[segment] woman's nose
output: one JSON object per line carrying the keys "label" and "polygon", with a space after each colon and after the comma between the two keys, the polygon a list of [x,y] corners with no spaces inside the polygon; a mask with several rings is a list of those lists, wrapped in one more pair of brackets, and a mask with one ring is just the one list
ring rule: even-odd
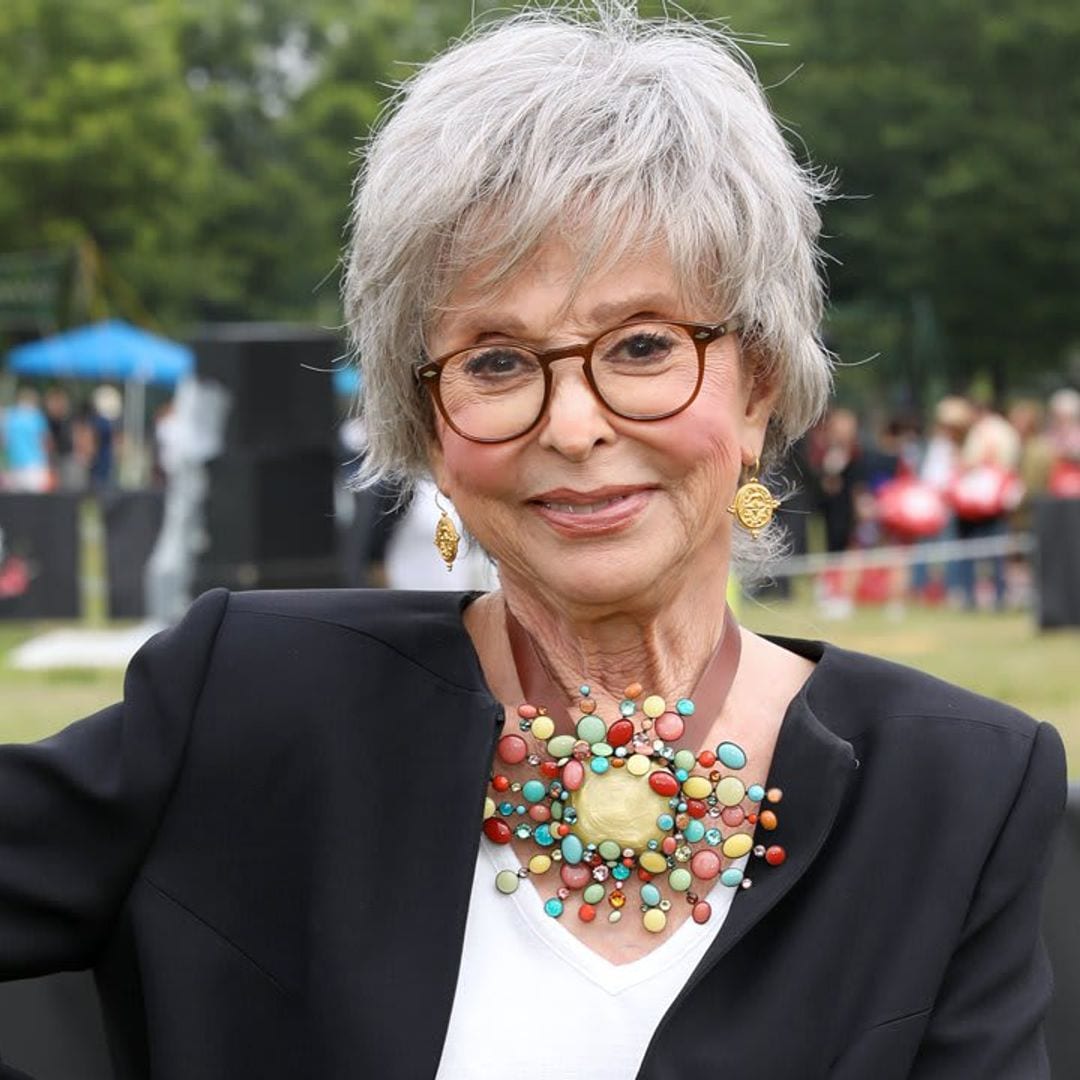
{"label": "woman's nose", "polygon": [[596,446],[612,442],[616,434],[610,422],[612,416],[595,394],[585,375],[583,361],[571,358],[552,366],[552,386],[546,414],[541,424],[539,440],[541,446],[554,450],[571,460],[584,460]]}

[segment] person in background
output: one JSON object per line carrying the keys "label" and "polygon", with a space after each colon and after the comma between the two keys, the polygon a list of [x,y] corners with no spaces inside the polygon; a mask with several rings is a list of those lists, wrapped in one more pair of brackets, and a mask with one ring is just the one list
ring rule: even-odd
{"label": "person in background", "polygon": [[90,409],[87,415],[87,420],[93,435],[93,448],[89,466],[89,477],[91,486],[95,491],[107,490],[113,486],[115,478],[116,459],[120,450],[122,436],[119,425],[123,409],[123,400],[120,391],[110,385],[104,384],[96,388],[92,396]]}
{"label": "person in background", "polygon": [[50,445],[49,426],[41,409],[38,392],[30,386],[23,386],[17,392],[15,404],[8,409],[3,419],[3,437],[7,464],[6,487],[10,492],[41,493],[49,490],[53,482],[49,466]]}
{"label": "person in background", "polygon": [[1047,436],[1052,457],[1048,485],[1050,493],[1056,497],[1080,498],[1080,392],[1071,388],[1062,388],[1055,392],[1049,399]]}
{"label": "person in background", "polygon": [[75,455],[72,408],[69,394],[62,386],[52,386],[46,392],[44,398],[44,409],[51,440],[51,467],[58,487],[65,491],[77,491],[85,487],[86,477]]}
{"label": "person in background", "polygon": [[[974,408],[966,398],[959,396],[947,396],[939,401],[934,411],[934,425],[918,470],[919,479],[937,492],[946,500],[960,468],[961,447],[974,419]],[[962,592],[961,580],[955,562],[946,562],[939,576],[925,562],[913,565],[912,590],[916,597],[931,601],[950,596],[958,601]],[[957,539],[955,516],[950,510],[948,519],[943,529],[929,540],[936,542]]]}
{"label": "person in background", "polygon": [[829,552],[844,551],[851,545],[855,526],[855,491],[859,478],[859,461],[858,420],[854,412],[845,408],[835,408],[830,411],[823,425],[824,436],[818,460],[819,485],[821,494],[821,507],[826,527],[826,547]]}
{"label": "person in background", "polygon": [[[958,537],[962,540],[1002,538],[1007,533],[1009,517],[1020,501],[1019,470],[1021,454],[1021,438],[1007,419],[987,404],[976,404],[976,416],[961,448],[961,473],[953,487],[953,498],[956,508]],[[972,611],[978,606],[977,583],[977,565],[982,559],[964,558],[958,562],[957,570],[964,606]],[[987,561],[990,566],[994,605],[999,611],[1005,607],[1007,585],[1004,554],[991,556]],[[981,505],[973,509],[968,507],[966,495],[979,488]]]}

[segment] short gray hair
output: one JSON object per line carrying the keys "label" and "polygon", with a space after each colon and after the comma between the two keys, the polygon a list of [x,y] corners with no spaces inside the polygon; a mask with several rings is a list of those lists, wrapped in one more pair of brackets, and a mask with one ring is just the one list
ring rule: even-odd
{"label": "short gray hair", "polygon": [[821,177],[795,160],[747,57],[725,31],[693,21],[639,18],[624,3],[597,0],[595,19],[575,8],[525,12],[475,30],[401,84],[370,141],[355,189],[343,292],[350,342],[362,368],[362,404],[367,444],[357,483],[393,478],[410,483],[427,472],[433,419],[430,400],[413,375],[424,354],[425,335],[465,271],[481,267],[493,292],[549,238],[569,238],[581,255],[581,278],[591,268],[651,239],[666,242],[681,289],[706,303],[717,318],[739,317],[743,341],[780,385],[766,448],[767,462],[803,433],[822,412],[831,386],[831,361],[818,336],[823,307],[817,203],[828,193]]}

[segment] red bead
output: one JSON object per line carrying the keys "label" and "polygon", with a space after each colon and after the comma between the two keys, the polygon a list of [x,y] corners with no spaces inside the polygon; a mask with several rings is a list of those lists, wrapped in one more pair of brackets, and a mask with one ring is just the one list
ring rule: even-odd
{"label": "red bead", "polygon": [[752,825],[756,825],[758,821],[758,813],[750,813],[746,815],[746,821]]}
{"label": "red bead", "polygon": [[674,713],[665,712],[654,721],[654,733],[660,738],[668,742],[674,742],[681,738],[685,729],[685,724],[680,715]]}
{"label": "red bead", "polygon": [[523,719],[534,719],[538,715],[538,711],[537,707],[529,704],[520,704],[517,709],[518,716]]}
{"label": "red bead", "polygon": [[572,759],[563,767],[562,778],[564,784],[567,790],[574,791],[581,787],[584,780],[584,767],[580,761]]}
{"label": "red bead", "polygon": [[708,921],[711,916],[711,906],[707,901],[701,900],[694,905],[692,912],[692,916],[695,922],[699,924],[703,924]]}
{"label": "red bead", "polygon": [[679,783],[672,774],[662,770],[658,770],[651,773],[649,777],[649,784],[654,791],[663,796],[670,797],[675,795],[679,789]]}
{"label": "red bead", "polygon": [[603,861],[597,851],[586,851],[582,857],[582,861],[587,865],[592,866],[598,865]]}
{"label": "red bead", "polygon": [[587,923],[593,921],[596,916],[596,910],[593,905],[586,903],[582,903],[578,911],[578,915],[580,920]]}
{"label": "red bead", "polygon": [[560,868],[560,875],[563,882],[569,889],[583,889],[592,879],[592,873],[589,867],[581,864],[568,864],[564,862]]}
{"label": "red bead", "polygon": [[772,845],[766,850],[765,859],[770,865],[777,866],[781,865],[786,859],[786,851],[782,846],[776,845]]}
{"label": "red bead", "polygon": [[499,739],[497,746],[497,752],[500,759],[509,764],[516,764],[524,760],[528,752],[527,744],[521,736],[514,734],[508,734]]}
{"label": "red bead", "polygon": [[716,761],[716,754],[709,750],[702,750],[698,755],[697,760],[700,765],[705,768],[711,768]]}
{"label": "red bead", "polygon": [[483,826],[484,832],[489,839],[496,843],[504,844],[509,843],[512,834],[509,825],[504,821],[496,817],[489,817],[484,821]]}
{"label": "red bead", "polygon": [[690,817],[699,819],[705,816],[707,812],[707,806],[704,801],[695,799],[687,799],[687,813]]}
{"label": "red bead", "polygon": [[668,855],[673,854],[677,846],[677,842],[673,836],[665,836],[661,842],[661,850],[663,854]]}
{"label": "red bead", "polygon": [[570,827],[565,824],[561,823],[556,826],[556,830],[560,838],[565,837],[570,831]]}
{"label": "red bead", "polygon": [[543,804],[535,804],[528,808],[528,814],[531,819],[537,822],[546,822],[550,820],[551,816],[550,808]]}
{"label": "red bead", "polygon": [[504,792],[508,790],[510,786],[510,779],[504,775],[499,774],[494,776],[492,780],[492,787],[499,792]]}
{"label": "red bead", "polygon": [[632,722],[626,719],[618,719],[608,729],[606,741],[613,748],[624,745],[630,741],[634,731],[634,727]]}
{"label": "red bead", "polygon": [[637,873],[638,878],[643,882],[647,882],[653,880],[653,874],[643,868],[639,867]]}
{"label": "red bead", "polygon": [[540,766],[540,774],[546,778],[553,779],[558,775],[559,769],[555,761],[548,760],[542,762]]}
{"label": "red bead", "polygon": [[706,848],[695,853],[690,861],[690,869],[694,876],[702,880],[711,880],[719,874],[722,867],[722,861],[720,855],[711,848]]}

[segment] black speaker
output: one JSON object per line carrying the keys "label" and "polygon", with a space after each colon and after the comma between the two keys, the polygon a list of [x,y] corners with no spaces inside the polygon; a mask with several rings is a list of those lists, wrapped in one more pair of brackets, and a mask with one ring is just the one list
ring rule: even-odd
{"label": "black speaker", "polygon": [[1047,498],[1035,499],[1037,621],[1040,628],[1080,627],[1080,499]]}
{"label": "black speaker", "polygon": [[192,339],[198,375],[219,382],[231,395],[223,454],[208,465],[209,487],[205,514],[209,545],[200,557],[196,575],[196,592],[219,584],[234,588],[336,586],[341,583],[334,524],[335,414],[332,378],[328,370],[344,350],[340,337],[322,330],[278,324],[227,324],[202,328]]}

